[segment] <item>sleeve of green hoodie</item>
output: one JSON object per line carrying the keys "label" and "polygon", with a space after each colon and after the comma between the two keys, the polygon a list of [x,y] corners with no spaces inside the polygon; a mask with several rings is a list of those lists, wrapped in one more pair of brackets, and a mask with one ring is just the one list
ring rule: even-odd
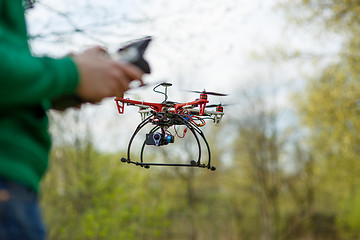
{"label": "sleeve of green hoodie", "polygon": [[13,107],[40,104],[44,99],[52,100],[64,95],[73,94],[78,84],[79,77],[77,69],[75,64],[71,58],[56,59],[45,57],[33,57],[28,46],[25,19],[21,0],[0,0],[0,110],[8,109]]}

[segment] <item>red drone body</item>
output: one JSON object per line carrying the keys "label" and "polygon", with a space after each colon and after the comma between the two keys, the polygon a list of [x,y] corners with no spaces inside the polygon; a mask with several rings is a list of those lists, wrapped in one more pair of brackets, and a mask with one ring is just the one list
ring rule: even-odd
{"label": "red drone body", "polygon": [[[145,108],[145,106],[149,107],[158,113],[162,112],[163,108],[167,108],[170,107],[168,102],[162,103],[153,103],[147,102],[128,99],[117,97],[115,99],[119,113],[122,114],[124,113],[124,103],[126,103],[130,105],[136,105]],[[178,113],[180,114],[184,109],[184,107],[189,106],[199,106],[199,114],[200,116],[204,115],[205,110],[205,106],[208,102],[210,102],[205,99],[199,99],[194,101],[185,103],[176,103],[172,106],[170,106],[174,108],[173,112]]]}

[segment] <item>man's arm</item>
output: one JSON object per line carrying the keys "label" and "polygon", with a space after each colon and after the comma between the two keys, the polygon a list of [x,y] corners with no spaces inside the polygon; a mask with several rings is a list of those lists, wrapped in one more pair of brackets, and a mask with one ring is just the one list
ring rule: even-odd
{"label": "man's arm", "polygon": [[100,47],[91,48],[80,54],[75,55],[71,58],[58,59],[33,57],[29,54],[16,51],[6,50],[0,45],[0,57],[4,60],[0,67],[0,108],[6,109],[20,105],[30,105],[38,103],[45,99],[53,100],[65,95],[76,95],[85,102],[97,102],[107,97],[117,96],[121,96],[128,88],[129,83],[133,80],[141,80],[143,72],[135,66],[130,64],[119,63],[109,58]]}
{"label": "man's arm", "polygon": [[39,103],[45,99],[53,99],[65,94],[72,94],[76,89],[79,82],[79,75],[76,64],[74,62],[71,58],[55,59],[44,57],[41,58],[32,56],[29,52],[13,49],[4,45],[0,45],[0,56],[1,60],[0,69],[0,109],[5,109],[22,105],[30,105]]}

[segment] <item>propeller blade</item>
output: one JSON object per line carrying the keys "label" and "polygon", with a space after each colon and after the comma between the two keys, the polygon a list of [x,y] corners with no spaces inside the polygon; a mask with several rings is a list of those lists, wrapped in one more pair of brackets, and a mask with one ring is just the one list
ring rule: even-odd
{"label": "propeller blade", "polygon": [[210,108],[219,106],[219,104],[209,104],[211,105],[206,105],[205,108]]}
{"label": "propeller blade", "polygon": [[215,92],[208,92],[204,90],[205,91],[196,91],[188,90],[188,92],[190,92],[204,94],[218,96],[228,96],[228,94],[219,93]]}
{"label": "propeller blade", "polygon": [[205,106],[205,108],[209,108],[221,106],[223,107],[224,106],[231,106],[236,104],[223,104],[219,103],[221,104],[210,104]]}

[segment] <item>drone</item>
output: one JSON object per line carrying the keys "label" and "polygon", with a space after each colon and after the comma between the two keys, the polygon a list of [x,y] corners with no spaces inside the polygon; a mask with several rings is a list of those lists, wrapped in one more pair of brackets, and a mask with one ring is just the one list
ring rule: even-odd
{"label": "drone", "polygon": [[[119,114],[124,114],[125,106],[133,106],[138,107],[140,115],[142,120],[133,133],[128,144],[127,151],[127,157],[121,158],[121,162],[125,163],[134,164],[148,169],[151,166],[169,166],[206,168],[215,172],[216,167],[211,165],[211,153],[209,145],[202,130],[200,128],[206,125],[206,121],[211,120],[215,125],[219,125],[224,114],[224,105],[220,104],[209,104],[208,95],[223,96],[227,96],[227,94],[203,91],[189,91],[200,94],[199,98],[189,102],[177,102],[169,101],[167,91],[172,84],[168,82],[162,82],[153,88],[154,92],[164,95],[164,99],[161,103],[133,100],[128,98],[116,97],[115,100]],[[163,147],[169,144],[175,143],[176,137],[180,138],[184,138],[188,131],[194,136],[197,144],[199,154],[196,160],[192,160],[188,163],[182,163],[144,162],[144,150],[146,145],[158,147]],[[142,145],[140,155],[140,161],[133,161],[131,157],[131,149],[132,143],[135,137],[146,125],[153,125],[152,129],[145,135],[145,139]],[[206,146],[208,159],[204,164],[201,153],[201,143]],[[179,133],[179,126],[185,127],[183,134]],[[158,90],[159,87],[164,87],[163,91]],[[173,133],[169,131],[172,127],[174,129]]]}

